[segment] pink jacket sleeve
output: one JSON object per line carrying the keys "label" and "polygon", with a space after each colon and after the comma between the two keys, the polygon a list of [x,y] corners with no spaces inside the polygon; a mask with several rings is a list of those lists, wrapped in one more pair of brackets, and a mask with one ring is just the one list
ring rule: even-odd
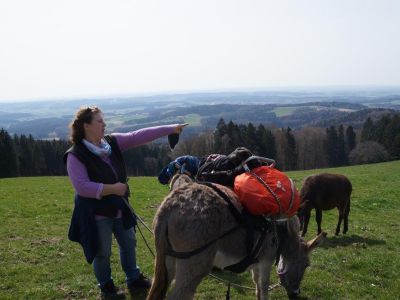
{"label": "pink jacket sleeve", "polygon": [[122,152],[134,147],[142,145],[167,135],[174,133],[175,129],[178,124],[171,124],[173,125],[158,126],[145,128],[130,132],[126,133],[114,133],[111,135],[115,137]]}

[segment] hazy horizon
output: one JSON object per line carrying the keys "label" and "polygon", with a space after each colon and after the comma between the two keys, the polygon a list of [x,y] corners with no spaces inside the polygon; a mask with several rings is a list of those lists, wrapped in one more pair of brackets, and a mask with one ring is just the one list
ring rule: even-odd
{"label": "hazy horizon", "polygon": [[144,97],[155,97],[175,95],[205,94],[232,93],[275,93],[277,94],[286,92],[293,93],[335,93],[342,94],[350,92],[362,92],[367,93],[371,92],[380,94],[384,93],[388,95],[400,95],[400,85],[396,86],[385,86],[367,85],[365,86],[305,86],[271,87],[261,88],[257,87],[245,88],[218,89],[208,90],[186,90],[164,91],[147,92],[124,94],[98,95],[85,95],[65,97],[45,97],[39,98],[6,100],[8,99],[0,99],[0,104],[43,102],[64,101],[93,100],[108,100],[130,98],[134,99]]}
{"label": "hazy horizon", "polygon": [[0,2],[0,37],[2,44],[0,51],[0,103],[118,97],[188,93],[204,93],[221,91],[303,89],[399,88],[400,84],[400,61],[398,57],[400,48],[400,20],[400,0],[351,0],[325,1],[311,0],[306,3],[287,0],[278,1],[256,0],[250,2],[241,0],[201,1],[173,0],[123,1],[99,0],[95,1],[61,0],[16,0]]}

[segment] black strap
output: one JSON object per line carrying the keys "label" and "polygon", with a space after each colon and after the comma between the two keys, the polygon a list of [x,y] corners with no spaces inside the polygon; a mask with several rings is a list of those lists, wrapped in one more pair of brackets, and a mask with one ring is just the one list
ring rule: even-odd
{"label": "black strap", "polygon": [[[241,273],[245,271],[249,266],[257,262],[258,262],[258,255],[261,248],[268,232],[270,228],[269,225],[271,224],[265,225],[262,227],[254,225],[254,221],[248,223],[246,227],[247,231],[247,253],[246,257],[237,263],[224,268],[225,269],[235,273]],[[255,247],[253,249],[254,241],[254,233],[256,229],[262,233],[258,240]]]}
{"label": "black strap", "polygon": [[205,185],[213,189],[228,205],[228,207],[231,212],[234,216],[236,220],[239,224],[243,224],[244,222],[243,216],[241,212],[234,206],[232,202],[226,194],[214,184],[210,182],[199,182],[197,183]]}
{"label": "black strap", "polygon": [[226,300],[230,300],[230,292],[231,284],[229,281],[228,286],[228,288],[226,294]]}
{"label": "black strap", "polygon": [[240,228],[240,225],[237,225],[226,232],[220,236],[210,241],[206,244],[201,247],[191,251],[185,252],[181,252],[175,251],[173,250],[168,238],[168,233],[167,231],[167,236],[168,248],[166,252],[166,255],[178,258],[185,259],[202,252],[203,251],[214,243],[218,240],[226,236]]}
{"label": "black strap", "polygon": [[277,266],[279,262],[280,256],[282,252],[283,247],[283,243],[285,243],[285,238],[287,235],[287,230],[286,225],[280,224],[277,227],[276,225],[277,241],[277,248],[275,264]]}

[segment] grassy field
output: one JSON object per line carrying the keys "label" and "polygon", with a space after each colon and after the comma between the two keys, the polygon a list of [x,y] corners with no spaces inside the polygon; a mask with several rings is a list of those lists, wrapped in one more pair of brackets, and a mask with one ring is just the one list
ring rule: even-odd
{"label": "grassy field", "polygon": [[[99,294],[91,267],[85,261],[80,246],[67,240],[67,233],[73,205],[71,185],[66,177],[38,177],[34,178],[0,179],[0,299],[95,299]],[[328,232],[328,240],[312,254],[312,266],[307,270],[302,286],[302,299],[400,299],[400,257],[399,253],[400,245],[400,161],[387,163],[323,170],[347,175],[353,183],[353,193],[348,234],[335,237],[334,232],[337,220],[337,210],[323,213],[323,229]],[[168,191],[166,187],[159,185],[155,178],[143,178],[133,178],[129,181],[133,196],[131,200],[136,211],[147,223],[151,224],[156,208]],[[226,285],[207,277],[197,289],[196,299],[225,299]],[[153,270],[153,259],[138,233],[138,259],[141,269],[150,276]],[[118,252],[114,242],[113,249],[113,275],[117,284],[123,286],[124,276],[119,263]],[[248,273],[239,276],[227,273],[218,273],[219,276],[245,286],[254,286]],[[231,299],[254,299],[254,291],[232,288]],[[321,170],[290,172],[300,188],[302,179],[307,175],[323,171]],[[271,299],[287,299],[283,289],[279,287],[270,293]],[[310,222],[307,238],[312,238],[316,232],[314,217]],[[272,284],[278,281],[274,273],[271,277]],[[146,233],[147,237],[153,245],[150,234]]]}
{"label": "grassy field", "polygon": [[192,126],[201,126],[201,116],[198,114],[188,114],[183,117],[185,123],[189,123],[191,127]]}
{"label": "grassy field", "polygon": [[275,113],[277,117],[281,117],[290,115],[299,107],[278,107],[274,109],[271,111]]}

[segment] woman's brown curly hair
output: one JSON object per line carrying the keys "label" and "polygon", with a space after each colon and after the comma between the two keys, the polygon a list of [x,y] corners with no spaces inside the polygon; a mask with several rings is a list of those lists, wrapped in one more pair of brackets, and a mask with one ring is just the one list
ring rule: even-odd
{"label": "woman's brown curly hair", "polygon": [[94,106],[92,107],[81,107],[77,112],[74,119],[69,125],[70,131],[70,135],[69,139],[72,143],[76,143],[81,141],[84,137],[85,132],[84,131],[84,123],[91,123],[94,115],[101,112],[100,108]]}

